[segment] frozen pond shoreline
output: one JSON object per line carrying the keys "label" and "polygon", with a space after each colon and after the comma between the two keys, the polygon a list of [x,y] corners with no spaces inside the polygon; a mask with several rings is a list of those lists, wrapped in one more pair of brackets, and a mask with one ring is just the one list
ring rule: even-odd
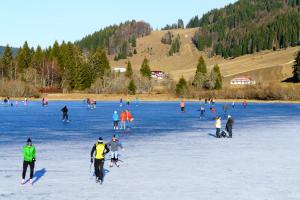
{"label": "frozen pond shoreline", "polygon": [[[124,161],[120,168],[109,168],[109,162],[105,163],[106,174],[104,184],[100,186],[95,184],[90,169],[89,156],[93,143],[100,134],[107,140],[113,135],[111,119],[112,112],[117,106],[116,102],[100,104],[96,110],[92,111],[85,109],[81,102],[76,102],[69,105],[71,111],[70,116],[72,121],[68,124],[61,124],[59,108],[65,103],[56,101],[51,107],[51,101],[48,108],[42,108],[37,104],[16,108],[0,107],[2,120],[6,115],[6,125],[1,127],[0,160],[0,199],[138,199],[262,199],[300,199],[300,168],[299,149],[300,137],[299,114],[300,106],[276,104],[268,105],[254,105],[250,104],[246,111],[239,107],[229,113],[235,118],[234,139],[216,139],[208,134],[214,134],[212,116],[207,112],[207,119],[199,121],[198,103],[187,103],[187,113],[179,113],[178,103],[142,103],[137,107],[130,108],[134,114],[136,119],[132,131],[125,134],[119,133],[126,150],[120,158]],[[20,181],[22,158],[22,147],[29,133],[37,148],[37,157],[36,170],[39,178],[32,187],[28,185],[21,186]],[[10,126],[17,121],[21,121],[19,125]],[[25,112],[29,119],[22,119]],[[43,120],[52,119],[46,125]],[[221,111],[221,105],[217,105],[217,110]],[[47,112],[42,114],[41,109]],[[57,113],[53,112],[58,109]]]}

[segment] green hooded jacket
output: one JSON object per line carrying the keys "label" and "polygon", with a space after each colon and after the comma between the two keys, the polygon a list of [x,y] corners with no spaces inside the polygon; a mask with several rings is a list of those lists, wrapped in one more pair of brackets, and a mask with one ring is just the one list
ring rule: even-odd
{"label": "green hooded jacket", "polygon": [[36,150],[34,146],[25,145],[23,149],[24,161],[32,162],[35,158],[36,156]]}

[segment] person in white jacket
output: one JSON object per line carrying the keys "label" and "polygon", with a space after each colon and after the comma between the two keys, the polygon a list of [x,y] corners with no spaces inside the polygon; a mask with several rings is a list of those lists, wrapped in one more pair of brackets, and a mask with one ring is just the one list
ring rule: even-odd
{"label": "person in white jacket", "polygon": [[216,137],[219,138],[220,138],[221,126],[221,117],[219,116],[217,117],[216,118],[215,126],[216,128]]}

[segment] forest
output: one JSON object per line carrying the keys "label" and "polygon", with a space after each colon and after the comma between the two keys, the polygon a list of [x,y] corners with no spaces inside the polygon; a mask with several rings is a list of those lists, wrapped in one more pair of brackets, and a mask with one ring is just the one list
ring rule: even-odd
{"label": "forest", "polygon": [[243,55],[272,49],[274,50],[300,45],[300,0],[241,0],[237,2],[229,5],[222,9],[215,9],[205,14],[200,18],[197,16],[191,19],[187,25],[187,28],[192,28],[199,27],[193,38],[193,42],[200,51],[207,50],[211,56],[216,55],[220,55],[226,58],[231,57],[237,57]]}

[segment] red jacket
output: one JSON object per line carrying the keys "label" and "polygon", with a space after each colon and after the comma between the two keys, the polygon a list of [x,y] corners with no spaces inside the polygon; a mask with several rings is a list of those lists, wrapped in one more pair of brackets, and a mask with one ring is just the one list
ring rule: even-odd
{"label": "red jacket", "polygon": [[122,121],[126,121],[126,112],[122,112],[120,115],[120,120]]}

